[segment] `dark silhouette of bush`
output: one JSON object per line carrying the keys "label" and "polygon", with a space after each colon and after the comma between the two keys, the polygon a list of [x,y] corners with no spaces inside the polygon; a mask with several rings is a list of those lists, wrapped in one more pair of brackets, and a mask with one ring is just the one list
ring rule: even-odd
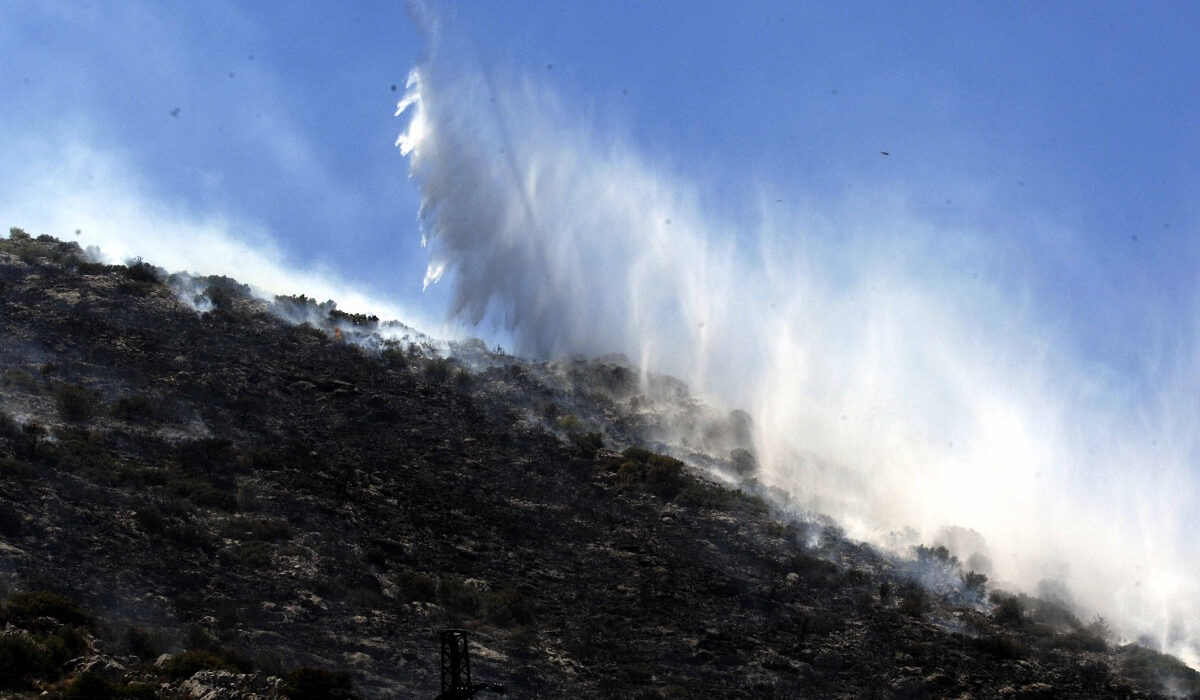
{"label": "dark silhouette of bush", "polygon": [[997,623],[1008,626],[1019,626],[1025,622],[1025,614],[1024,607],[1016,596],[1005,594],[997,591],[992,593],[991,599],[996,606],[992,613],[992,617]]}
{"label": "dark silhouette of bush", "polygon": [[22,519],[20,515],[10,503],[0,503],[0,535],[12,538],[20,535],[22,528]]}
{"label": "dark silhouette of bush", "polygon": [[140,283],[156,283],[160,281],[160,276],[158,270],[152,265],[143,261],[141,258],[135,258],[126,262],[126,265],[123,271],[123,276],[128,280]]}
{"label": "dark silhouette of bush", "polygon": [[740,475],[747,476],[755,473],[758,469],[758,464],[756,459],[750,451],[742,448],[738,448],[731,451],[730,456],[730,460],[735,471]]}
{"label": "dark silhouette of bush", "polygon": [[1200,674],[1176,658],[1139,645],[1132,644],[1121,648],[1121,670],[1127,675],[1152,688],[1171,687],[1175,696],[1182,697],[1194,697],[1200,693]]}
{"label": "dark silhouette of bush", "polygon": [[431,358],[425,362],[424,366],[423,373],[427,381],[440,384],[447,382],[450,378],[455,366],[453,361],[445,358]]}
{"label": "dark silhouette of bush", "polygon": [[23,689],[29,686],[29,680],[42,674],[49,664],[45,651],[26,634],[0,636],[0,689]]}
{"label": "dark silhouette of bush", "polygon": [[0,384],[7,388],[19,389],[28,392],[36,392],[38,388],[38,382],[36,378],[26,370],[14,367],[10,367],[5,370],[0,380]]}
{"label": "dark silhouette of bush", "polygon": [[140,395],[133,395],[120,398],[112,407],[111,412],[114,417],[131,421],[154,417],[158,412],[150,399]]}
{"label": "dark silhouette of bush", "polygon": [[41,622],[41,618],[49,618],[59,623],[72,626],[92,626],[91,616],[87,614],[72,600],[64,596],[49,591],[13,592],[0,608],[0,622],[7,622],[26,629],[46,629],[45,625]]}
{"label": "dark silhouette of bush", "polygon": [[488,595],[485,604],[487,619],[494,624],[504,627],[532,624],[534,616],[532,607],[519,590],[510,587]]}
{"label": "dark silhouette of bush", "polygon": [[229,440],[221,438],[200,438],[181,443],[178,449],[178,459],[181,466],[190,474],[201,476],[213,476],[227,473],[235,462],[236,454],[232,444]]}
{"label": "dark silhouette of bush", "polygon": [[901,612],[913,618],[920,619],[928,612],[930,606],[927,592],[921,585],[912,581],[901,584],[899,592],[900,600],[898,607]]}
{"label": "dark silhouette of bush", "polygon": [[627,448],[623,454],[627,458],[618,469],[618,484],[624,488],[640,486],[654,493],[664,500],[669,501],[679,494],[685,483],[683,472],[683,462],[670,456],[654,453],[638,448]]}
{"label": "dark silhouette of bush", "polygon": [[978,594],[982,594],[988,579],[987,575],[974,571],[969,571],[962,576],[963,587],[969,592]]}
{"label": "dark silhouette of bush", "polygon": [[403,349],[398,346],[390,346],[381,351],[381,356],[384,362],[389,366],[395,369],[404,369],[408,367],[410,363],[409,358]]}
{"label": "dark silhouette of bush", "polygon": [[157,658],[160,652],[160,647],[153,634],[140,627],[132,626],[125,633],[125,646],[132,654],[143,660],[151,660]]}
{"label": "dark silhouette of bush", "polygon": [[61,417],[65,420],[71,422],[84,422],[92,418],[96,409],[96,400],[92,393],[82,386],[71,384],[64,384],[59,387],[55,394],[56,406]]}
{"label": "dark silhouette of bush", "polygon": [[1022,658],[1027,655],[1028,651],[1020,641],[1010,635],[1000,634],[992,634],[973,639],[972,644],[975,648],[984,653],[1002,659],[1008,659],[1013,660]]}
{"label": "dark silhouette of bush", "polygon": [[1055,637],[1050,641],[1049,646],[1054,649],[1076,652],[1102,652],[1107,651],[1108,645],[1103,637],[1087,629],[1078,629]]}
{"label": "dark silhouette of bush", "polygon": [[159,696],[152,685],[141,683],[135,683],[129,684],[117,681],[111,681],[94,672],[89,671],[80,675],[63,693],[62,698],[81,698],[107,700],[151,700]]}
{"label": "dark silhouette of bush", "polygon": [[6,413],[0,411],[0,438],[11,440],[20,438],[23,432],[20,425],[10,416]]}
{"label": "dark silhouette of bush", "polygon": [[602,435],[597,432],[589,432],[573,437],[573,442],[586,457],[593,457],[598,451],[604,447],[604,440]]}
{"label": "dark silhouette of bush", "polygon": [[431,602],[437,600],[438,592],[438,584],[433,578],[423,573],[411,571],[405,571],[399,575],[399,583],[406,600],[413,601]]}
{"label": "dark silhouette of bush", "polygon": [[449,611],[456,614],[473,615],[479,611],[482,602],[480,594],[457,577],[442,578],[438,585],[438,602]]}
{"label": "dark silhouette of bush", "polygon": [[197,672],[203,670],[222,670],[237,673],[242,671],[244,664],[240,664],[234,659],[221,652],[205,649],[193,649],[170,657],[162,666],[162,671],[170,680],[179,680],[189,678]]}
{"label": "dark silhouette of bush", "polygon": [[284,676],[281,691],[283,695],[291,700],[355,700],[360,697],[355,691],[348,673],[341,671],[328,671],[311,667],[301,667],[289,672]]}

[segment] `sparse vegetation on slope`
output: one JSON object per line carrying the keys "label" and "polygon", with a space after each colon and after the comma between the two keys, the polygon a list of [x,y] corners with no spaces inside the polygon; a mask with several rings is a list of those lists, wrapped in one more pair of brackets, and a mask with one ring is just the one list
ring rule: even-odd
{"label": "sparse vegetation on slope", "polygon": [[[54,697],[356,697],[429,697],[439,688],[438,629],[461,626],[471,632],[475,676],[504,683],[516,697],[928,697],[963,696],[1154,697],[1173,689],[1195,692],[1195,676],[1173,659],[1107,639],[1103,626],[1084,626],[1045,601],[989,591],[987,577],[965,568],[942,547],[919,549],[914,564],[938,573],[945,588],[918,585],[914,568],[844,538],[832,522],[782,515],[761,497],[744,413],[710,420],[698,414],[681,384],[661,377],[647,389],[630,370],[610,363],[533,364],[466,347],[474,363],[442,356],[422,340],[372,336],[384,324],[297,297],[261,302],[232,279],[185,280],[146,265],[106,266],[87,260],[77,246],[13,233],[0,247],[0,531],[3,538],[0,679],[4,693]],[[653,440],[655,408],[681,405],[694,444],[731,457],[716,466],[745,490],[716,484]]]}

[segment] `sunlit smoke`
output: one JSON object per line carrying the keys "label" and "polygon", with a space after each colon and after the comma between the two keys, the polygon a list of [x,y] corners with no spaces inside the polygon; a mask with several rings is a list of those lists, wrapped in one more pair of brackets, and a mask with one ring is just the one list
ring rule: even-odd
{"label": "sunlit smoke", "polygon": [[876,193],[851,200],[786,207],[765,194],[756,201],[714,202],[686,178],[651,163],[623,138],[591,129],[552,94],[529,80],[445,59],[436,54],[412,73],[400,110],[410,121],[399,142],[423,197],[421,216],[430,258],[427,285],[442,280],[454,286],[450,315],[510,337],[520,352],[543,357],[623,352],[645,371],[667,372],[688,381],[693,391],[754,415],[756,449],[767,481],[788,490],[797,501],[837,517],[851,535],[887,545],[890,533],[911,526],[919,539],[931,543],[948,525],[973,529],[985,544],[957,554],[992,563],[995,580],[1034,592],[1042,580],[1061,581],[1085,610],[1106,614],[1129,638],[1148,633],[1157,643],[1195,664],[1200,593],[1194,556],[1196,490],[1193,471],[1199,423],[1192,338],[1155,352],[1150,391],[1126,385],[1118,374],[1080,360],[1068,331],[1048,323],[1037,302],[1005,274],[1002,231],[940,230],[908,211],[903,193]]}

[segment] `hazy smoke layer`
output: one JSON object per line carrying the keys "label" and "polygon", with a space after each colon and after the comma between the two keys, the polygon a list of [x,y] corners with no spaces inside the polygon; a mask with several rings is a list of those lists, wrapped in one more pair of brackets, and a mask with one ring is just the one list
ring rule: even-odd
{"label": "hazy smoke layer", "polygon": [[1034,590],[1042,580],[1062,581],[1081,605],[1109,616],[1129,636],[1144,634],[1194,663],[1199,606],[1192,467],[1198,426],[1195,367],[1170,360],[1189,352],[1162,350],[1154,374],[1163,390],[1135,393],[1073,357],[1062,334],[1038,319],[1036,305],[979,261],[1004,259],[983,232],[937,230],[906,213],[902,199],[882,197],[790,209],[770,195],[739,204],[705,201],[701,189],[649,162],[621,139],[594,132],[537,85],[435,58],[414,71],[401,110],[412,118],[399,142],[423,196],[422,218],[431,260],[426,283],[445,277],[454,289],[453,315],[511,336],[519,351],[541,355],[624,353],[643,367],[680,376],[697,393],[752,412],[765,479],[793,493],[797,500],[837,517],[853,535],[885,544],[891,532],[910,527],[927,543],[949,526],[974,529],[986,544],[971,547],[993,563],[993,580]]}

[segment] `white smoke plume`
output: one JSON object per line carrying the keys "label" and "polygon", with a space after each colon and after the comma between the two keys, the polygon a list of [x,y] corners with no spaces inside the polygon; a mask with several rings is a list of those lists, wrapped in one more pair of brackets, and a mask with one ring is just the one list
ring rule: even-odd
{"label": "white smoke plume", "polygon": [[399,142],[423,199],[421,214],[430,260],[426,282],[453,285],[452,316],[506,337],[521,352],[544,357],[622,352],[645,371],[668,372],[688,382],[693,392],[753,414],[764,481],[789,491],[797,501],[833,515],[854,536],[886,545],[890,533],[910,526],[927,543],[948,527],[971,528],[987,543],[984,554],[993,563],[993,580],[1034,592],[1042,580],[1061,581],[1085,610],[1104,614],[1130,639],[1142,635],[1195,664],[1200,606],[1196,533],[1197,381],[1196,348],[1190,336],[1155,352],[1151,387],[1134,387],[1079,358],[1066,331],[1047,321],[1023,288],[1004,276],[1003,231],[940,230],[907,211],[902,193],[879,193],[848,201],[786,206],[766,191],[756,201],[717,201],[688,179],[657,165],[620,137],[601,133],[538,84],[462,58],[472,53],[436,45],[429,59],[413,71],[400,111],[411,119]]}

